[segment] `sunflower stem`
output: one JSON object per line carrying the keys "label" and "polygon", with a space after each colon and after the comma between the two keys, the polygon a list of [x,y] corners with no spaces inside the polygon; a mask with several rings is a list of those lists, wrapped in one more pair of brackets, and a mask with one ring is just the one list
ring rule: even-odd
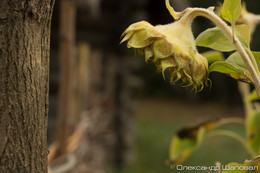
{"label": "sunflower stem", "polygon": [[184,14],[180,20],[185,24],[190,25],[194,18],[198,16],[202,16],[209,19],[210,20],[218,27],[222,30],[227,37],[231,40],[239,54],[240,54],[248,69],[253,80],[253,83],[255,87],[258,96],[260,99],[260,80],[258,67],[257,69],[254,65],[254,64],[247,53],[247,52],[238,39],[235,35],[233,35],[232,29],[228,27],[228,25],[218,16],[213,12],[209,10],[201,8],[187,8],[183,14]]}

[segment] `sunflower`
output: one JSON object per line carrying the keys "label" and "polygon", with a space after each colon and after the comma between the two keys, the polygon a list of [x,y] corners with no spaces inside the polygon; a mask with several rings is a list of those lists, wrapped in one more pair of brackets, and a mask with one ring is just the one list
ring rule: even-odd
{"label": "sunflower", "polygon": [[145,61],[148,62],[154,63],[157,68],[162,71],[162,74],[165,80],[165,72],[169,70],[170,76],[170,83],[175,84],[176,81],[181,80],[183,85],[188,86],[193,86],[195,92],[202,90],[205,84],[207,85],[208,77],[208,64],[207,59],[200,54],[198,52],[195,45],[195,40],[191,30],[191,26],[183,20],[178,20],[173,23],[165,25],[160,25],[154,26],[149,23],[145,21],[138,22],[131,25],[123,32],[121,38],[123,38],[121,42],[127,42],[127,48],[134,48],[138,50],[139,54],[145,56]]}

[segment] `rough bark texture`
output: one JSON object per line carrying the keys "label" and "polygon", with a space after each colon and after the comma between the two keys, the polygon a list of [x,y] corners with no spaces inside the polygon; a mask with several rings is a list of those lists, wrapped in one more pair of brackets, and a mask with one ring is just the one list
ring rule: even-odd
{"label": "rough bark texture", "polygon": [[47,157],[48,153],[47,146],[47,132],[48,102],[49,60],[50,28],[51,18],[54,0],[16,0],[12,1],[8,0],[1,0],[0,3],[0,172],[9,173],[22,173],[26,172],[37,173],[47,172]]}

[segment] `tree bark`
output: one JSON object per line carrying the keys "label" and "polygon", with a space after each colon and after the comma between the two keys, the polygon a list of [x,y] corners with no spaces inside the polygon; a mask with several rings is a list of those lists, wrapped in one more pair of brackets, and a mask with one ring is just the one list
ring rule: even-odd
{"label": "tree bark", "polygon": [[47,172],[47,157],[48,153],[47,146],[47,122],[48,118],[49,64],[50,28],[52,12],[54,4],[54,0],[18,0],[14,1],[6,0],[1,0],[0,3],[0,172],[9,173],[25,173],[23,172],[40,173]]}

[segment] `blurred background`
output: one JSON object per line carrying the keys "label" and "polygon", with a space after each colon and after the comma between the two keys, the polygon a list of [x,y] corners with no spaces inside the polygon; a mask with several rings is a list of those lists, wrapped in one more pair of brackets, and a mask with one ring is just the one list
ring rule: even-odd
{"label": "blurred background", "polygon": [[[172,23],[173,19],[166,9],[164,0],[57,0],[54,11],[52,26],[51,43],[50,76],[50,95],[48,140],[50,148],[49,160],[51,172],[118,173],[157,173],[178,172],[166,164],[171,138],[180,128],[197,124],[207,120],[224,117],[244,117],[244,111],[236,81],[222,74],[215,73],[209,75],[213,86],[206,88],[201,92],[195,94],[191,89],[169,84],[156,69],[153,64],[146,64],[143,57],[139,56],[133,49],[127,49],[125,44],[119,44],[121,34],[130,24],[143,20],[147,21],[154,25]],[[204,142],[202,147],[195,152],[183,165],[215,165],[216,160],[225,164],[232,161],[243,162],[248,156],[242,146],[234,140],[221,137],[215,137]],[[174,7],[178,12],[190,6],[201,7],[217,6],[220,1],[214,0],[209,1],[201,0],[174,0]],[[206,19],[198,17],[193,24],[193,30],[195,38],[203,30],[215,26]],[[259,2],[255,0],[246,0],[247,8],[251,12],[260,14]],[[259,50],[260,38],[259,26],[256,30],[252,44],[252,50]],[[243,127],[233,125],[227,127],[244,134]],[[207,51],[207,49],[198,47],[199,52]]]}

